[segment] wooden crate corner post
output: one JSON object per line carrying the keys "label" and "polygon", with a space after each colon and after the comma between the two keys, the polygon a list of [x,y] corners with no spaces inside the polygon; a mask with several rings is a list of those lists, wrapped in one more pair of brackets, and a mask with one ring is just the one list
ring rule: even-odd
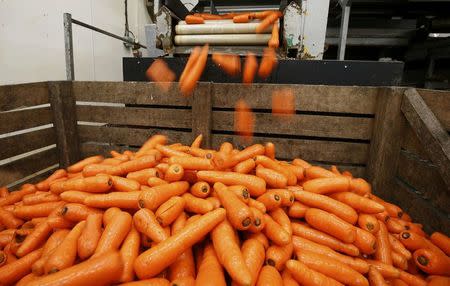
{"label": "wooden crate corner post", "polygon": [[210,148],[212,141],[211,131],[212,127],[212,93],[213,91],[211,83],[200,83],[195,91],[193,95],[192,102],[192,134],[193,140],[197,135],[203,134],[202,146],[205,148]]}
{"label": "wooden crate corner post", "polygon": [[53,115],[53,122],[56,134],[60,168],[65,168],[74,163],[80,159],[80,151],[77,127],[76,105],[72,90],[72,82],[68,81],[62,82],[50,82],[48,83],[50,103]]}
{"label": "wooden crate corner post", "polygon": [[369,155],[366,171],[366,176],[372,184],[374,191],[379,195],[385,199],[391,199],[392,185],[397,169],[405,123],[405,120],[402,114],[401,109],[402,100],[404,88],[394,87],[384,87],[379,89],[375,114],[375,118],[372,136],[370,144]]}

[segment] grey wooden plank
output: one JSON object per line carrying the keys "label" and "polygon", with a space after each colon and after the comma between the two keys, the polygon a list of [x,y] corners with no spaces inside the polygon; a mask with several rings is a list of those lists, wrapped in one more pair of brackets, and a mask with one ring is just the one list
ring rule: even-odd
{"label": "grey wooden plank", "polygon": [[181,109],[148,108],[124,107],[101,106],[76,105],[78,121],[98,122],[114,124],[148,126],[178,128],[191,128],[191,110]]}
{"label": "grey wooden plank", "polygon": [[422,160],[429,161],[429,159],[427,153],[425,149],[422,145],[414,132],[409,124],[406,124],[403,138],[402,149],[409,153],[411,153],[418,157]]}
{"label": "grey wooden plank", "polygon": [[[295,115],[288,117],[273,116],[272,114],[268,113],[255,112],[255,123],[254,132],[259,133],[265,133],[289,135],[310,136],[319,137],[342,138],[369,140],[372,133],[373,118],[331,116],[317,115]],[[213,130],[234,131],[234,112],[228,111],[213,111]]]}
{"label": "grey wooden plank", "polygon": [[[73,83],[73,89],[74,95],[77,101],[105,102],[116,103],[134,104],[155,105],[189,106],[192,98],[183,96],[179,91],[178,85],[174,83],[167,93],[161,91],[155,83],[151,82],[87,82],[77,81]],[[200,82],[199,87],[202,85]]]}
{"label": "grey wooden plank", "polygon": [[16,135],[8,137],[0,138],[0,146],[3,146],[0,151],[0,160],[1,160],[18,155],[34,150],[51,145],[56,143],[55,130],[54,128],[46,128]]}
{"label": "grey wooden plank", "polygon": [[447,190],[450,190],[450,137],[431,110],[426,104],[418,92],[414,89],[409,89],[405,91],[405,97],[402,104],[401,109],[407,120],[416,134],[419,140],[423,146],[426,146],[425,150],[427,151],[428,156],[437,167],[443,179],[447,186]]}
{"label": "grey wooden plank", "polygon": [[52,148],[26,157],[0,166],[0,185],[6,185],[13,182],[39,171],[58,163],[58,159],[57,152],[56,148]]}
{"label": "grey wooden plank", "polygon": [[53,116],[54,125],[56,133],[57,145],[59,156],[59,164],[63,169],[80,160],[79,143],[77,129],[77,118],[75,101],[72,92],[72,82],[49,82],[49,95]]}
{"label": "grey wooden plank", "polygon": [[416,193],[399,179],[395,179],[395,192],[392,193],[393,197],[392,202],[397,204],[407,213],[412,217],[413,221],[423,224],[424,228],[427,233],[431,233],[435,231],[439,231],[450,235],[450,215],[448,212],[448,208],[441,210],[431,203],[431,201],[425,199]]}
{"label": "grey wooden plank", "polygon": [[420,193],[423,198],[428,199],[434,204],[443,210],[447,209],[450,204],[450,193],[447,192],[445,183],[441,177],[435,165],[426,160],[423,160],[409,153],[402,151],[400,154],[397,175],[400,179],[416,190],[417,193]]}
{"label": "grey wooden plank", "polygon": [[8,190],[10,191],[14,191],[20,189],[21,186],[26,183],[35,184],[45,179],[50,176],[53,172],[59,168],[59,166],[55,166],[44,172],[36,174],[31,176],[25,180],[18,180],[9,184]]}
{"label": "grey wooden plank", "polygon": [[190,144],[191,140],[191,133],[189,132],[147,128],[143,129],[123,127],[102,126],[78,125],[79,138],[81,142],[98,142],[123,145],[141,146],[150,136],[157,134],[162,134],[168,136],[169,142],[179,142],[183,144]]}
{"label": "grey wooden plank", "polygon": [[81,157],[83,158],[95,155],[102,155],[106,157],[111,157],[110,152],[112,150],[119,151],[117,152],[122,152],[126,150],[135,151],[139,150],[136,148],[111,144],[110,145],[106,144],[85,143],[81,143],[80,147],[81,151]]}
{"label": "grey wooden plank", "polygon": [[[253,143],[258,143],[273,142],[276,146],[276,151],[277,157],[281,158],[292,159],[298,157],[309,160],[338,163],[359,164],[365,164],[367,160],[369,145],[364,143],[352,143],[331,141],[290,139],[263,137],[253,137]],[[231,142],[236,146],[240,148],[245,147],[245,145],[241,143],[239,136],[234,135],[212,134],[213,147],[216,148],[225,141]]]}
{"label": "grey wooden plank", "polygon": [[202,86],[198,86],[193,95],[192,102],[192,137],[194,138],[198,135],[203,134],[202,147],[209,148],[211,145],[211,130],[213,118],[212,111],[212,103],[211,84],[203,84]]}
{"label": "grey wooden plank", "polygon": [[399,88],[382,88],[380,92],[378,99],[372,138],[371,140],[368,163],[366,169],[367,177],[372,184],[374,190],[382,195],[390,193],[389,184],[392,180],[397,168],[399,153],[401,148],[402,138],[405,122],[400,110],[402,101],[403,89]]}
{"label": "grey wooden plank", "polygon": [[0,122],[3,122],[0,125],[0,134],[8,133],[21,130],[39,126],[48,124],[53,122],[52,113],[50,107],[45,107],[41,108],[30,109],[17,111],[4,112],[0,112]]}
{"label": "grey wooden plank", "polygon": [[345,113],[368,114],[374,114],[375,110],[377,93],[378,88],[368,87],[355,87],[308,85],[276,84],[255,84],[248,86],[240,84],[225,84],[215,83],[213,86],[213,107],[224,108],[233,108],[237,100],[242,98],[251,104],[251,107],[255,109],[271,109],[271,99],[273,91],[285,88],[291,89],[295,97],[295,106],[296,110],[301,111],[329,112]]}
{"label": "grey wooden plank", "polygon": [[48,95],[48,87],[46,82],[40,82],[38,83],[32,83],[12,85],[8,85],[0,86],[0,111],[5,111],[14,109],[19,108],[27,107],[44,104],[49,102]]}
{"label": "grey wooden plank", "polygon": [[450,131],[450,111],[449,113],[450,105],[450,91],[444,91],[424,89],[417,89],[418,92],[422,97],[425,102],[429,107],[443,126],[447,131]]}

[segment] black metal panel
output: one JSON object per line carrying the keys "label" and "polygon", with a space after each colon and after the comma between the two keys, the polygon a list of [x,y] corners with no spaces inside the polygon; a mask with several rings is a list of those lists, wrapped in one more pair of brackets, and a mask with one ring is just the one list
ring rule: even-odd
{"label": "black metal panel", "polygon": [[[267,80],[257,79],[254,82],[296,84],[316,84],[339,85],[380,86],[395,86],[401,84],[403,68],[403,62],[349,61],[319,60],[280,60],[276,69]],[[154,59],[152,58],[123,58],[123,73],[124,81],[147,81],[145,74],[146,69],[150,66]],[[237,83],[241,82],[241,77],[231,77],[227,75],[221,70],[209,59],[201,80],[206,81],[222,83]],[[172,70],[176,73],[178,78],[186,64],[187,58],[183,57],[175,57],[164,59]]]}

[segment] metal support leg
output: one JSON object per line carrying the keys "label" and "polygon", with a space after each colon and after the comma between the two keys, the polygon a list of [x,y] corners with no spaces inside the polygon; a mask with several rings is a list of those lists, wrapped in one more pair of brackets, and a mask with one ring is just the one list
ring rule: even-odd
{"label": "metal support leg", "polygon": [[349,20],[351,4],[351,1],[345,0],[340,0],[341,8],[342,9],[341,20],[340,33],[338,47],[338,59],[340,60],[344,60],[345,58],[345,52],[347,39]]}
{"label": "metal support leg", "polygon": [[64,21],[64,34],[65,50],[66,70],[66,74],[67,80],[71,81],[75,80],[74,67],[73,47],[72,34],[72,19],[71,14],[67,13],[64,13],[63,17]]}

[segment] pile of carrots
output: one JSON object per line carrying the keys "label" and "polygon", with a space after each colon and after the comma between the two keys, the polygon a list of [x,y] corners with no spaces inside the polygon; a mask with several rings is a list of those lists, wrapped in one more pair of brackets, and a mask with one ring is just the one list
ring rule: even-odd
{"label": "pile of carrots", "polygon": [[201,149],[202,135],[198,136],[190,145],[168,144],[166,136],[154,135],[137,151],[111,152],[111,157],[91,156],[65,169],[58,170],[46,179],[36,184],[24,184],[19,191],[10,192],[4,187],[0,192],[0,285],[105,285],[113,284],[130,285],[367,285],[450,285],[450,238],[437,232],[429,236],[399,207],[375,196],[366,180],[353,177],[349,171],[341,172],[334,166],[329,170],[297,158],[290,162],[276,160],[274,143],[254,144],[240,151],[227,141],[217,150]]}

